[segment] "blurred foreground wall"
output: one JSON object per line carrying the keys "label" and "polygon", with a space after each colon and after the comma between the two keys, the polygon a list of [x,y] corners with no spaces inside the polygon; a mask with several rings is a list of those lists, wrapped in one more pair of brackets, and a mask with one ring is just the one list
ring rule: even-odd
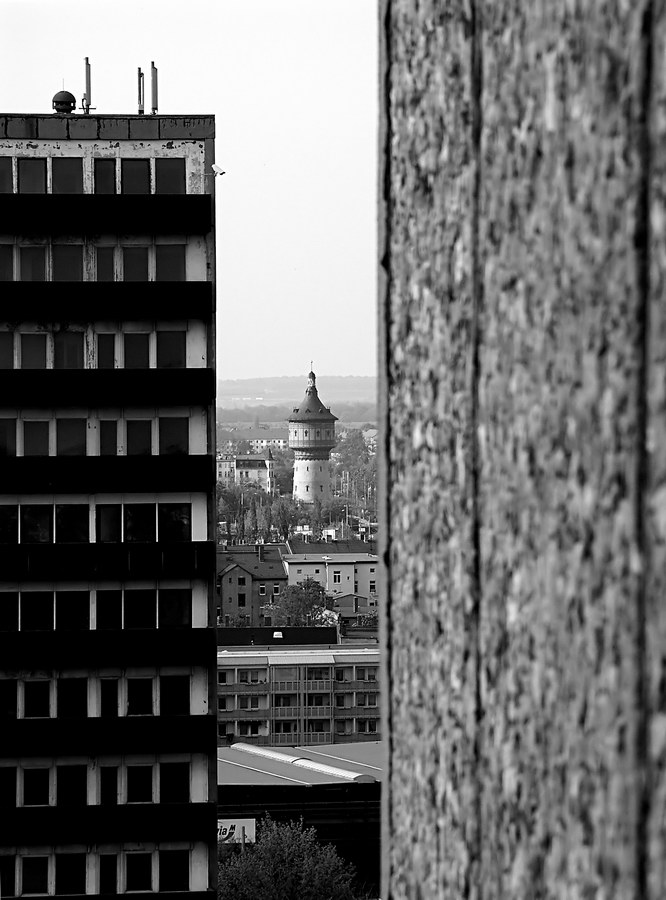
{"label": "blurred foreground wall", "polygon": [[666,22],[663,3],[523,0],[384,0],[382,7],[384,134],[383,287],[385,552],[391,575],[384,637],[388,678],[389,784],[385,794],[384,898],[654,900],[666,897],[666,212]]}

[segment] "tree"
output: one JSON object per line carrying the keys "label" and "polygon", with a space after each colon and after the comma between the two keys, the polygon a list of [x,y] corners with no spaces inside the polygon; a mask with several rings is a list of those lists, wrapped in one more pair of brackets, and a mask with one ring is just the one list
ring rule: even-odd
{"label": "tree", "polygon": [[279,596],[275,598],[273,604],[269,607],[272,625],[293,626],[318,625],[326,625],[330,617],[326,604],[326,593],[324,587],[312,579],[307,579],[300,584],[288,586]]}
{"label": "tree", "polygon": [[273,521],[280,537],[284,541],[288,540],[290,533],[293,520],[293,507],[283,499],[279,498],[272,506],[272,513]]}
{"label": "tree", "polygon": [[259,827],[256,845],[246,845],[245,852],[221,859],[218,871],[218,900],[325,900],[354,900],[352,885],[355,874],[354,867],[339,857],[333,846],[320,844],[314,828],[305,829],[302,822],[278,823],[267,817]]}

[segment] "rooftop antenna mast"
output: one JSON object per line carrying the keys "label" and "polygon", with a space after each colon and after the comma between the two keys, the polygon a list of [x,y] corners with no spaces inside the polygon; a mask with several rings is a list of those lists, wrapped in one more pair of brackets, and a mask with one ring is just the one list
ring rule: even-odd
{"label": "rooftop antenna mast", "polygon": [[138,115],[145,115],[144,92],[144,74],[139,66],[138,71]]}
{"label": "rooftop antenna mast", "polygon": [[91,109],[96,109],[91,106],[91,68],[89,62],[89,58],[85,56],[85,92],[83,95],[81,108],[84,114],[89,115]]}
{"label": "rooftop antenna mast", "polygon": [[158,71],[153,61],[151,61],[151,110],[154,116],[158,110]]}

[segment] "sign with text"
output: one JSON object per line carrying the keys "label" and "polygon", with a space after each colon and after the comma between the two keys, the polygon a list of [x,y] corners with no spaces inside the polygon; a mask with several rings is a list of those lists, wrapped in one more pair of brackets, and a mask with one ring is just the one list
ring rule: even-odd
{"label": "sign with text", "polygon": [[243,818],[241,819],[218,819],[218,842],[229,843],[241,843],[243,830],[244,828],[245,841],[253,844],[256,840],[256,820],[253,818]]}

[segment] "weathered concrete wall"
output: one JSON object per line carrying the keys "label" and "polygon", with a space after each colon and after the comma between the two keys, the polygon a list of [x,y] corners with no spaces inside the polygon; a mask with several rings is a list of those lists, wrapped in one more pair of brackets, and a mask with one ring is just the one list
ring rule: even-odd
{"label": "weathered concrete wall", "polygon": [[385,898],[573,898],[662,898],[666,896],[666,250],[664,15],[648,2],[596,2],[385,0],[385,303],[382,323],[385,358],[385,550],[390,569],[385,648],[388,677],[389,779],[386,795]]}

